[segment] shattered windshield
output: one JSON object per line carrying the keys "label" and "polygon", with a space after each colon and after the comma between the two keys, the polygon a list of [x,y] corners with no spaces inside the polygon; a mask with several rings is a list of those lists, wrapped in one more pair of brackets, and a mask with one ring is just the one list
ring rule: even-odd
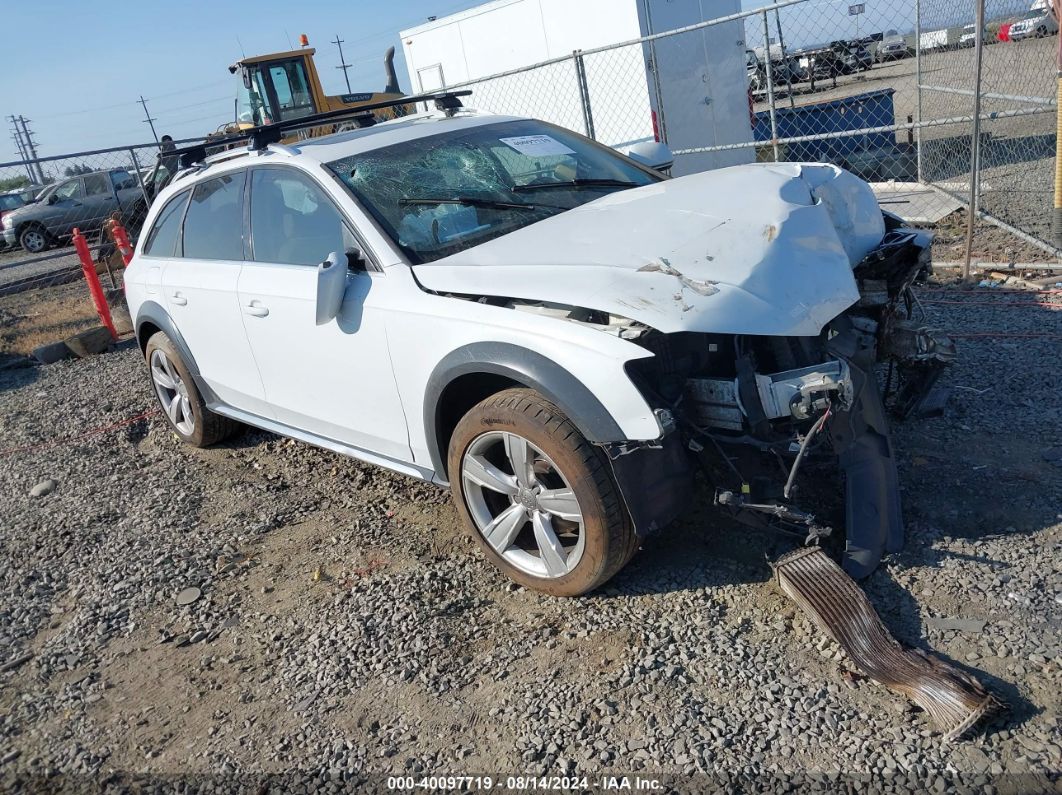
{"label": "shattered windshield", "polygon": [[498,123],[441,133],[362,153],[327,164],[371,214],[414,264],[427,263],[482,243],[614,192],[659,181],[659,176],[624,159],[611,150],[561,128],[530,120]]}

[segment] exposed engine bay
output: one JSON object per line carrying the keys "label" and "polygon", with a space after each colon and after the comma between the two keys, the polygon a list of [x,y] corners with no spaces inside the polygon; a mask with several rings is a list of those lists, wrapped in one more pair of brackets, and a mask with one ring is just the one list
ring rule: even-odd
{"label": "exposed engine bay", "polygon": [[[714,486],[716,504],[742,522],[814,541],[832,531],[799,503],[799,475],[807,458],[832,452],[845,476],[846,545],[843,568],[854,577],[868,576],[885,553],[902,549],[904,535],[896,462],[889,432],[888,415],[907,417],[925,402],[942,370],[956,356],[953,341],[925,324],[911,286],[929,274],[928,239],[921,233],[903,228],[897,218],[886,216],[888,230],[881,244],[853,268],[861,300],[828,323],[816,337],[780,337],[683,332],[667,334],[649,331],[634,341],[656,355],[628,363],[629,374],[665,421],[673,423],[685,449],[696,457]],[[677,477],[677,470],[657,469],[657,478]]]}

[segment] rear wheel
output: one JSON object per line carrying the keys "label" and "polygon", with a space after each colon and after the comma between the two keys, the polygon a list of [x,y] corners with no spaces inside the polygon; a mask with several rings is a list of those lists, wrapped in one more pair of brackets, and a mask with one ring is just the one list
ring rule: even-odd
{"label": "rear wheel", "polygon": [[454,500],[469,531],[490,559],[503,573],[520,584],[552,595],[577,596],[600,586],[622,568],[637,548],[637,539],[601,452],[588,442],[560,409],[531,389],[509,389],[483,401],[465,415],[454,430],[449,449],[448,468]]}
{"label": "rear wheel", "polygon": [[187,368],[172,341],[165,333],[160,331],[150,337],[145,351],[153,387],[157,398],[171,428],[183,441],[197,447],[205,447],[222,441],[230,436],[239,428],[239,423],[210,411],[206,406]]}
{"label": "rear wheel", "polygon": [[29,225],[20,232],[19,238],[19,242],[23,249],[30,253],[39,253],[44,251],[49,247],[50,243],[49,237],[46,231],[42,228],[36,225]]}

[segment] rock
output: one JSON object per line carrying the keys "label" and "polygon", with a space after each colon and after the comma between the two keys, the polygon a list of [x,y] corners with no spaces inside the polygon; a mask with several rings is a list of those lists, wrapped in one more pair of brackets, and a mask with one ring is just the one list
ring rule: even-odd
{"label": "rock", "polygon": [[202,593],[200,589],[196,587],[189,587],[182,590],[176,597],[176,604],[179,606],[186,606],[191,604],[198,600],[201,597]]}
{"label": "rock", "polygon": [[31,488],[30,495],[34,497],[40,497],[48,495],[55,491],[58,484],[56,480],[48,478],[39,482]]}
{"label": "rock", "polygon": [[114,340],[108,330],[101,325],[75,335],[65,340],[65,344],[73,354],[81,358],[85,358],[105,352],[113,344]]}

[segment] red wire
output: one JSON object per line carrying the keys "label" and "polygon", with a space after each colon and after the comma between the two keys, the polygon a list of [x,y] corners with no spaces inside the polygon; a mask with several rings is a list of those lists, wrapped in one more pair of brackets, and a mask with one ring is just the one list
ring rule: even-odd
{"label": "red wire", "polygon": [[962,301],[930,299],[921,301],[925,304],[936,305],[944,304],[949,305],[981,306],[1020,306],[1041,307],[1055,309],[1062,309],[1062,303],[1053,303],[1030,301]]}
{"label": "red wire", "polygon": [[160,413],[162,409],[156,408],[109,425],[91,430],[79,435],[33,445],[28,445],[0,450],[0,457],[5,457],[18,453],[45,450],[79,441],[83,439],[118,429]]}

